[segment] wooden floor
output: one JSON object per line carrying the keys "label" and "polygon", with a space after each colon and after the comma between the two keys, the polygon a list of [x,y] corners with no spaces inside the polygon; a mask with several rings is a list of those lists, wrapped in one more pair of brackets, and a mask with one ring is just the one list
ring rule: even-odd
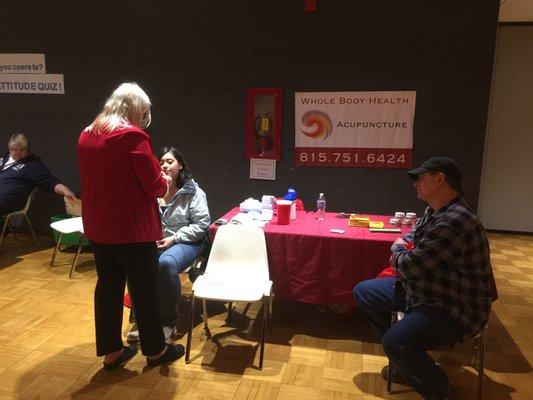
{"label": "wooden floor", "polygon": [[[264,369],[257,370],[258,354],[257,341],[259,326],[253,322],[258,309],[253,306],[242,315],[243,306],[237,304],[232,323],[226,323],[224,305],[210,305],[209,312],[214,341],[206,339],[197,315],[191,363],[187,366],[182,359],[168,367],[148,369],[144,358],[139,354],[122,369],[110,372],[102,370],[102,360],[95,357],[93,313],[92,309],[95,272],[92,254],[82,254],[77,272],[71,280],[67,276],[73,253],[59,253],[57,267],[51,268],[49,264],[52,252],[51,243],[38,250],[28,236],[16,241],[9,236],[0,249],[0,399],[273,399],[336,400],[347,399],[419,399],[409,388],[395,385],[396,392],[389,395],[379,373],[387,361],[379,344],[365,320],[358,316],[341,315],[329,309],[300,304],[274,302],[273,330],[268,333]],[[500,298],[494,305],[489,324],[483,399],[532,399],[533,393],[533,236],[491,234],[492,258]],[[469,365],[472,346],[464,344],[449,351],[433,353],[447,372],[461,399],[474,399],[476,373]],[[188,303],[182,299],[182,313],[187,316]],[[128,332],[127,312],[124,313],[124,333]],[[184,293],[191,288],[184,276]],[[175,341],[185,344],[185,336],[180,336]],[[179,329],[185,331],[185,317]]]}

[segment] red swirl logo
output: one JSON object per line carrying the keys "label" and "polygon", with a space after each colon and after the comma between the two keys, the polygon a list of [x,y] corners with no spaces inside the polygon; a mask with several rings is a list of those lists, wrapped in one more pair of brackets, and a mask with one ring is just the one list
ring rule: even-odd
{"label": "red swirl logo", "polygon": [[325,113],[321,111],[315,110],[310,110],[303,114],[301,119],[303,126],[301,132],[306,136],[315,139],[321,138],[325,140],[331,135],[332,129],[332,123],[330,117]]}

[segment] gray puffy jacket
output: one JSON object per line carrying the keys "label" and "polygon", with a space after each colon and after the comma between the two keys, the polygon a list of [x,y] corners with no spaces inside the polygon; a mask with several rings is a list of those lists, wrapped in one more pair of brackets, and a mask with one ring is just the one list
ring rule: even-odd
{"label": "gray puffy jacket", "polygon": [[206,235],[211,221],[208,206],[206,194],[196,183],[193,179],[189,179],[184,185],[174,196],[168,206],[164,211],[160,208],[163,233],[164,238],[174,235],[175,243],[186,242],[196,242],[203,239]]}

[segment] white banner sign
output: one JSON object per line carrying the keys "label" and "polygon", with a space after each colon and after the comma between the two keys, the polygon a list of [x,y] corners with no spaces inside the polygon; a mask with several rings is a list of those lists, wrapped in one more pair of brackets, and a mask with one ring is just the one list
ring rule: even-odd
{"label": "white banner sign", "polygon": [[45,58],[44,54],[0,54],[0,74],[11,73],[40,74],[46,73]]}
{"label": "white banner sign", "polygon": [[295,147],[294,164],[305,166],[363,167],[378,168],[411,168],[413,137],[413,129],[416,95],[416,91],[376,91],[372,92],[301,92],[295,94]]}
{"label": "white banner sign", "polygon": [[0,74],[0,93],[18,93],[41,94],[65,94],[64,83],[64,79],[63,74]]}

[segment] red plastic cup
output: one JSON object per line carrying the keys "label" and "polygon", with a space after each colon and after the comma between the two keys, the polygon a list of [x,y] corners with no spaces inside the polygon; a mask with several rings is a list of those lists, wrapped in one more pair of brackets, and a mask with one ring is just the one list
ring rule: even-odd
{"label": "red plastic cup", "polygon": [[290,211],[292,203],[292,201],[286,200],[279,200],[276,202],[277,206],[277,221],[278,225],[286,225],[290,223]]}

